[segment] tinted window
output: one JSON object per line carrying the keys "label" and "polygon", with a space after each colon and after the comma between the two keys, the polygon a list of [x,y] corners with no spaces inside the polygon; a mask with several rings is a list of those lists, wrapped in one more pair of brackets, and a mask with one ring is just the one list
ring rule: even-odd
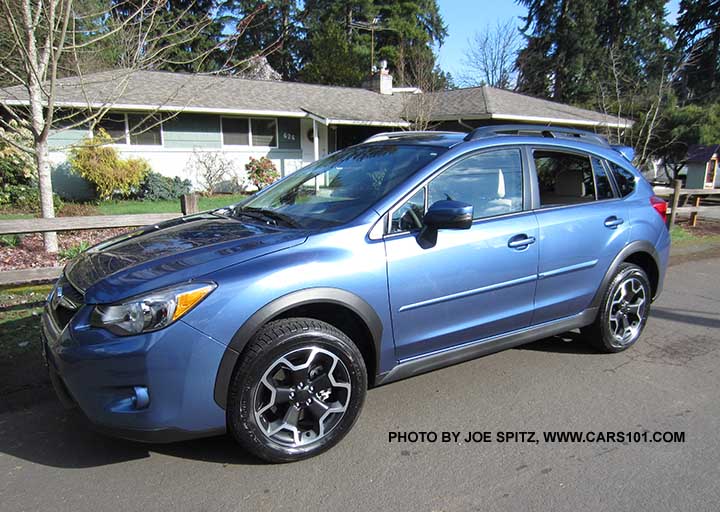
{"label": "tinted window", "polygon": [[625,197],[634,191],[635,187],[635,176],[628,170],[611,162],[609,162],[615,181],[617,185],[620,196]]}
{"label": "tinted window", "polygon": [[270,209],[290,217],[303,227],[321,227],[341,224],[351,220],[370,207],[418,170],[444,152],[444,148],[406,145],[367,145],[353,147],[333,154],[292,174],[275,185],[262,191],[240,206],[236,212],[244,208]]}
{"label": "tinted window", "polygon": [[614,193],[605,168],[602,162],[596,158],[591,158],[592,165],[595,176],[595,182],[598,200],[614,198]]}
{"label": "tinted window", "polygon": [[390,233],[408,231],[421,228],[425,209],[425,187],[415,193],[407,202],[393,212],[390,229]]}
{"label": "tinted window", "polygon": [[162,145],[161,132],[161,119],[157,116],[149,116],[140,114],[138,115],[128,115],[128,124],[130,135],[130,144],[137,145]]}
{"label": "tinted window", "polygon": [[261,118],[251,118],[252,128],[252,146],[277,146],[276,127],[277,124],[275,119]]}
{"label": "tinted window", "polygon": [[473,205],[474,218],[476,219],[509,213],[522,210],[522,168],[520,150],[513,149],[480,153],[464,159],[454,164],[429,184],[429,205],[440,200],[455,200]]}
{"label": "tinted window", "polygon": [[566,205],[579,204],[595,201],[595,188],[590,157],[573,154],[551,151],[534,151],[534,159],[539,183],[541,208]]}
{"label": "tinted window", "polygon": [[222,129],[223,143],[226,145],[249,145],[249,120],[246,118],[226,118],[222,118]]}

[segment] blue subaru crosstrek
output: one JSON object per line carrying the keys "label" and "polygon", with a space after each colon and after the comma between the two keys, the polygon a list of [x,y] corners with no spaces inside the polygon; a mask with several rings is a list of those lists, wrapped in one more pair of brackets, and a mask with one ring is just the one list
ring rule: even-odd
{"label": "blue subaru crosstrek", "polygon": [[99,244],[68,264],[50,295],[42,319],[45,352],[53,384],[62,402],[75,405],[100,429],[126,439],[165,442],[230,432],[245,449],[268,461],[292,461],[318,454],[339,442],[357,420],[368,388],[574,329],[602,352],[619,352],[635,344],[645,326],[651,302],[661,291],[671,241],[664,221],[666,205],[630,162],[627,148],[616,148],[596,134],[568,129],[525,126],[480,127],[471,133],[415,132],[381,134],[305,167],[236,205],[149,226]]}

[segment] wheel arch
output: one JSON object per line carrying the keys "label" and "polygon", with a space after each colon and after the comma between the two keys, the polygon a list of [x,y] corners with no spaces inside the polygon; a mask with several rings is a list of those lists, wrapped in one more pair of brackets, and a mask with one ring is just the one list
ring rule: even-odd
{"label": "wheel arch", "polygon": [[662,276],[660,272],[660,258],[657,251],[653,245],[646,241],[634,241],[625,246],[614,259],[608,269],[604,276],[600,286],[594,297],[591,305],[595,307],[599,307],[606,289],[616,272],[619,266],[624,262],[633,263],[643,268],[651,282],[653,300],[658,296],[662,289]]}
{"label": "wheel arch", "polygon": [[287,294],[272,301],[261,308],[255,313],[238,329],[224,353],[217,373],[214,390],[214,401],[225,410],[228,392],[233,372],[246,344],[261,327],[272,320],[297,316],[304,316],[324,321],[343,331],[358,345],[367,365],[369,382],[373,382],[379,365],[380,345],[382,339],[383,325],[375,310],[362,298],[351,292],[336,288],[325,287],[304,289]]}

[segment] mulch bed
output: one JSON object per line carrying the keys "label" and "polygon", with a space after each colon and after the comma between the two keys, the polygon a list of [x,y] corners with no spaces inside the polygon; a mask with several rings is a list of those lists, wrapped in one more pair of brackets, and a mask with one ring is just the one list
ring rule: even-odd
{"label": "mulch bed", "polygon": [[[59,255],[46,253],[43,244],[43,238],[41,234],[21,235],[21,241],[19,245],[13,247],[9,246],[0,246],[0,271],[44,267],[49,267],[61,265],[65,262]],[[89,230],[59,233],[58,239],[61,252],[79,245],[83,242],[93,245],[107,239],[132,230],[132,228],[112,228],[114,229]]]}

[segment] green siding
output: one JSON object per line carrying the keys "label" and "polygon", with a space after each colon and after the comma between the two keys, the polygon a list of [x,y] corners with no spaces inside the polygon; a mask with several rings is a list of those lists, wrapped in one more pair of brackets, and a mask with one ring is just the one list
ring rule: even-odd
{"label": "green siding", "polygon": [[65,148],[78,143],[84,138],[88,136],[88,128],[74,128],[51,133],[48,139],[49,147],[52,149],[58,149]]}
{"label": "green siding", "polygon": [[301,149],[300,119],[296,118],[279,118],[278,121],[279,142],[278,147],[282,149]]}
{"label": "green siding", "polygon": [[688,163],[687,166],[687,175],[685,187],[691,189],[700,189],[704,188],[704,183],[706,172],[706,164],[698,163]]}
{"label": "green siding", "polygon": [[192,148],[196,147],[205,148],[221,148],[220,117],[215,115],[193,114],[180,114],[163,122],[163,137],[164,147],[169,148]]}

